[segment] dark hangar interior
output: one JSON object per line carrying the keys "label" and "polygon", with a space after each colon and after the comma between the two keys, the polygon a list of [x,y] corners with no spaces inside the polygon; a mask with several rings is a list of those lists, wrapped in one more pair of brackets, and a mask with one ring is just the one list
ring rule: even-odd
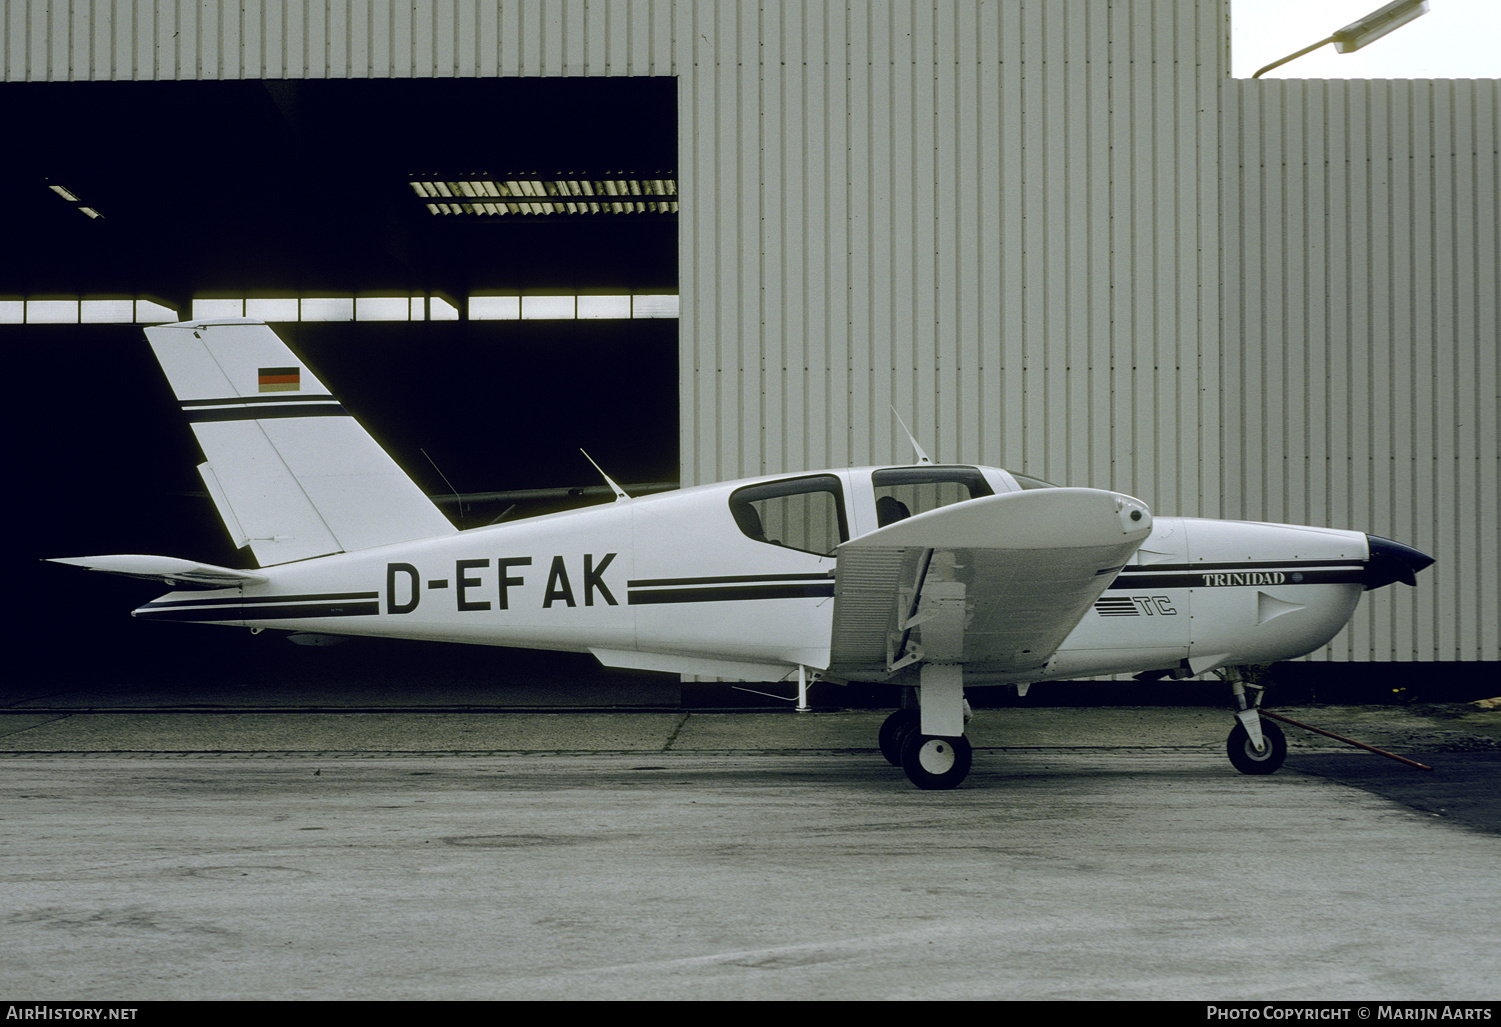
{"label": "dark hangar interior", "polygon": [[[68,651],[53,672],[136,680],[199,660],[245,659],[266,672],[299,674],[314,659],[330,673],[356,675],[367,661],[441,661],[501,678],[506,665],[585,673],[592,660],[461,647],[386,646],[356,639],[323,655],[267,636],[133,623],[128,611],[164,589],[41,563],[47,557],[140,551],[240,566],[250,558],[232,548],[194,470],[201,456],[141,333],[141,311],[176,311],[169,321],[197,316],[195,301],[250,302],[249,317],[300,297],[302,316],[272,324],[423,488],[463,527],[610,498],[581,447],[619,483],[662,488],[678,476],[677,82],[671,78],[553,79],[42,83],[0,85],[15,144],[0,170],[9,207],[0,258],[0,328],[22,396],[8,408],[21,471],[13,478],[27,530],[18,572],[28,601],[19,627],[29,652]],[[378,320],[339,313],[351,301],[368,301]],[[114,301],[116,312],[99,321],[100,300]],[[574,302],[574,316],[556,316],[557,302]]]}

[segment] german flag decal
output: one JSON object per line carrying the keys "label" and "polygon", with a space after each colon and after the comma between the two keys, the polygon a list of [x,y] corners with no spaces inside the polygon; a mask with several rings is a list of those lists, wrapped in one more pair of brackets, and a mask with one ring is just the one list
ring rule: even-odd
{"label": "german flag decal", "polygon": [[300,390],[300,367],[274,367],[258,369],[258,389],[259,393],[296,391]]}

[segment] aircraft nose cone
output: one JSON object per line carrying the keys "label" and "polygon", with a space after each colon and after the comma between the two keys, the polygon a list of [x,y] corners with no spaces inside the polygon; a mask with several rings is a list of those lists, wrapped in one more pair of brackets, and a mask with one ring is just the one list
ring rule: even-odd
{"label": "aircraft nose cone", "polygon": [[1416,585],[1416,574],[1434,563],[1434,558],[1402,543],[1368,534],[1369,554],[1364,573],[1364,589],[1368,591],[1399,581],[1409,585]]}

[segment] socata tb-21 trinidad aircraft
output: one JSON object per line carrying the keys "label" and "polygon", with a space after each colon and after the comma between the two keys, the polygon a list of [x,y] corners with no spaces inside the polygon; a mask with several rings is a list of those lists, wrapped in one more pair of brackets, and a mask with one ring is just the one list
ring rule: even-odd
{"label": "socata tb-21 trinidad aircraft", "polygon": [[1414,578],[1433,559],[1404,545],[1355,531],[1151,515],[1144,502],[1112,491],[1052,486],[996,468],[931,464],[918,448],[919,463],[759,477],[631,498],[615,485],[615,503],[458,531],[265,323],[236,319],[183,322],[144,330],[207,459],[198,470],[235,544],[252,549],[258,568],[234,569],[161,556],[114,555],[56,561],[180,586],[133,612],[140,618],[329,634],[396,637],[592,653],[605,666],[754,680],[889,682],[902,686],[903,704],[880,728],[880,751],[921,789],[953,788],[971,768],[964,689],[1133,672],[1144,679],[1218,673],[1230,683],[1238,710],[1227,746],[1232,764],[1245,773],[1271,773],[1286,756],[1281,731],[1258,713],[1260,693],[1238,668],[1296,657],[1325,645],[1349,621],[1362,591]]}

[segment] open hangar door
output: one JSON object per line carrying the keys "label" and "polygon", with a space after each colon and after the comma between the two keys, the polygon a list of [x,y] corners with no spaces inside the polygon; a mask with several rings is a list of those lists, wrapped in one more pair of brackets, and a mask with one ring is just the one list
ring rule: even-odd
{"label": "open hangar door", "polygon": [[[0,263],[0,332],[24,388],[8,407],[19,472],[12,478],[27,528],[15,575],[27,596],[17,633],[28,680],[109,689],[181,685],[189,702],[194,681],[322,683],[334,688],[457,680],[471,684],[598,675],[590,658],[355,639],[331,649],[307,649],[266,634],[131,622],[128,611],[164,589],[41,563],[47,557],[142,551],[242,566],[249,556],[232,548],[194,469],[201,456],[142,335],[141,322],[243,314],[268,320],[425,490],[463,527],[609,498],[581,447],[618,482],[662,487],[678,478],[676,82],[672,79],[541,79],[9,84],[1,87],[19,145],[1,173],[12,211]],[[541,499],[511,494],[553,488]]]}

